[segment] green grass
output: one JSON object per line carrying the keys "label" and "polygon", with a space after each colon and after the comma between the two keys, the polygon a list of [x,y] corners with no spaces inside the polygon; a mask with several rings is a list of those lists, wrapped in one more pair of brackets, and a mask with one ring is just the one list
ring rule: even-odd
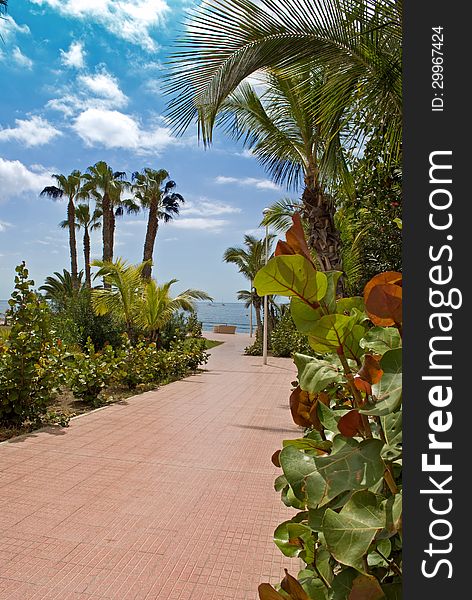
{"label": "green grass", "polygon": [[210,349],[220,345],[224,343],[225,342],[220,341],[210,340],[206,339],[205,341],[206,345],[206,349]]}

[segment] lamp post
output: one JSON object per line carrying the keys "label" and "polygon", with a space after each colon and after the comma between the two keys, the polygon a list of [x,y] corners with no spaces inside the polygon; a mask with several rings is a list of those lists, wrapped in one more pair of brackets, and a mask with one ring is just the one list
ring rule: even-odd
{"label": "lamp post", "polygon": [[[264,297],[264,306],[263,337],[263,364],[267,366],[268,340],[268,297],[266,294]],[[268,226],[266,223],[265,232],[265,265],[268,261]],[[263,215],[265,216],[269,210],[267,207],[263,211]]]}

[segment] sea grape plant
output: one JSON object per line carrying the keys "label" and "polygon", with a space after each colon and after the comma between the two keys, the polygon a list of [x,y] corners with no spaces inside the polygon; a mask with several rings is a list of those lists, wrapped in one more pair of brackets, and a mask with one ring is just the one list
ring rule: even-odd
{"label": "sea grape plant", "polygon": [[317,270],[305,240],[299,216],[295,215],[285,241],[279,241],[273,258],[257,274],[254,283],[259,296],[270,294],[289,297],[291,314],[299,331],[307,335],[314,356],[296,354],[294,358],[298,373],[289,401],[293,422],[306,429],[304,436],[293,440],[284,440],[282,449],[274,453],[271,461],[283,471],[274,484],[284,503],[298,511],[291,519],[279,525],[275,531],[275,542],[285,556],[301,558],[306,565],[295,578],[287,573],[277,590],[266,582],[259,586],[259,600],[369,600],[401,598],[402,560],[402,489],[401,482],[402,438],[401,386],[402,366],[401,334],[402,312],[402,275],[396,272],[386,272],[376,276],[366,285],[363,297],[338,298],[336,293],[340,272],[321,272]]}

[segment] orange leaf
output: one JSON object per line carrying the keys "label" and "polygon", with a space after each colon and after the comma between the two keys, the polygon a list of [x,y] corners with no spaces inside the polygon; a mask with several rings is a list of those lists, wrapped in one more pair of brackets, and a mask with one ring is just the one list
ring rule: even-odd
{"label": "orange leaf", "polygon": [[351,410],[340,418],[338,422],[338,428],[342,435],[346,437],[353,437],[361,432],[362,428],[362,420],[361,416],[357,410]]}
{"label": "orange leaf", "polygon": [[258,586],[259,600],[284,600],[282,596],[268,583],[263,583]]}
{"label": "orange leaf", "polygon": [[391,326],[402,322],[402,277],[401,273],[395,272],[386,272],[375,276],[367,283],[364,289],[364,295],[365,309],[373,323],[379,326]]}
{"label": "orange leaf", "polygon": [[281,255],[287,255],[298,254],[303,256],[309,260],[313,265],[313,260],[305,238],[303,227],[301,221],[300,213],[295,213],[292,217],[293,224],[286,233],[286,241],[279,241],[276,248],[275,253],[276,256]]}
{"label": "orange leaf", "polygon": [[299,582],[292,576],[288,572],[285,568],[285,576],[281,583],[281,586],[283,590],[290,594],[291,598],[294,600],[310,600],[308,596]]}
{"label": "orange leaf", "polygon": [[371,384],[375,384],[379,382],[383,374],[383,370],[381,369],[379,361],[371,354],[366,354],[364,358],[364,363],[358,373],[358,376],[365,381]]}
{"label": "orange leaf", "polygon": [[302,391],[299,385],[290,395],[289,404],[293,420],[298,425],[304,427],[311,427],[310,413],[312,402],[310,401],[308,392]]}
{"label": "orange leaf", "polygon": [[367,393],[368,395],[372,395],[372,388],[370,383],[362,379],[359,375],[355,375],[354,378],[354,384],[355,386],[359,391]]}

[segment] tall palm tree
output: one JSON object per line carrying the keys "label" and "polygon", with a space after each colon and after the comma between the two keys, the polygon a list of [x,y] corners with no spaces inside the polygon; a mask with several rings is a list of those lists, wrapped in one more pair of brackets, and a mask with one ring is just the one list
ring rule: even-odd
{"label": "tall palm tree", "polygon": [[[238,298],[246,302],[252,301],[255,310],[257,331],[260,337],[262,333],[262,319],[261,315],[263,299],[255,293],[252,283],[258,271],[264,266],[266,258],[265,239],[260,240],[251,235],[245,235],[244,240],[245,248],[241,247],[230,247],[224,253],[223,260],[228,263],[235,264],[241,274],[247,278],[250,282],[251,291],[241,290],[238,294]],[[271,253],[272,243],[275,237],[274,235],[269,235],[268,239],[269,257]]]}
{"label": "tall palm tree", "polygon": [[[76,207],[75,222],[77,230],[84,229],[83,242],[84,261],[85,273],[85,283],[88,288],[91,288],[91,270],[90,257],[91,253],[90,236],[91,231],[101,228],[102,211],[97,206],[91,214],[89,203],[86,204],[80,204]],[[68,227],[68,221],[62,221],[59,226],[63,228]]]}
{"label": "tall palm tree", "polygon": [[308,243],[316,252],[322,270],[341,270],[341,259],[339,233],[336,229],[334,219],[335,208],[333,200],[327,191],[329,182],[342,176],[347,183],[348,179],[339,137],[330,138],[329,143],[318,127],[318,121],[322,108],[324,77],[320,70],[308,64],[301,71],[300,76],[290,77],[283,73],[275,72],[267,75],[265,91],[259,94],[251,85],[244,83],[234,92],[222,106],[220,120],[231,135],[237,139],[242,139],[251,152],[268,171],[276,183],[295,189],[303,188],[301,212],[309,226]]}
{"label": "tall palm tree", "polygon": [[154,247],[160,220],[166,223],[172,220],[174,216],[178,215],[180,204],[184,202],[184,198],[179,194],[174,192],[176,185],[174,181],[170,180],[168,172],[164,169],[158,170],[146,168],[141,172],[135,172],[132,176],[133,183],[132,188],[135,200],[139,203],[140,208],[148,211],[148,217],[143,256],[143,262],[147,262],[143,270],[143,278],[151,279]]}
{"label": "tall palm tree", "polygon": [[84,182],[84,190],[95,198],[100,207],[103,215],[102,232],[103,250],[102,259],[105,262],[113,262],[115,226],[115,210],[119,207],[122,200],[121,196],[124,190],[128,189],[130,185],[126,180],[126,172],[115,172],[105,161],[99,161],[94,165],[89,167],[83,176]]}
{"label": "tall palm tree", "polygon": [[82,187],[82,173],[78,170],[73,170],[70,175],[66,176],[62,174],[53,174],[52,176],[57,182],[57,186],[48,186],[43,189],[39,196],[47,196],[54,199],[60,199],[64,197],[68,198],[67,213],[67,226],[69,233],[69,249],[70,253],[72,281],[77,285],[77,277],[78,273],[77,260],[77,254],[75,228],[75,204],[79,198],[83,198],[85,193]]}
{"label": "tall palm tree", "polygon": [[307,61],[315,61],[324,70],[326,77],[322,117],[323,127],[330,132],[341,115],[359,131],[382,131],[390,155],[394,158],[400,154],[402,127],[402,0],[318,0],[225,0],[202,2],[190,13],[177,51],[170,59],[171,70],[167,78],[167,91],[174,96],[169,103],[168,116],[175,129],[182,132],[196,119],[202,139],[210,144],[216,118],[224,102],[244,79],[260,70],[282,68],[296,77]]}

